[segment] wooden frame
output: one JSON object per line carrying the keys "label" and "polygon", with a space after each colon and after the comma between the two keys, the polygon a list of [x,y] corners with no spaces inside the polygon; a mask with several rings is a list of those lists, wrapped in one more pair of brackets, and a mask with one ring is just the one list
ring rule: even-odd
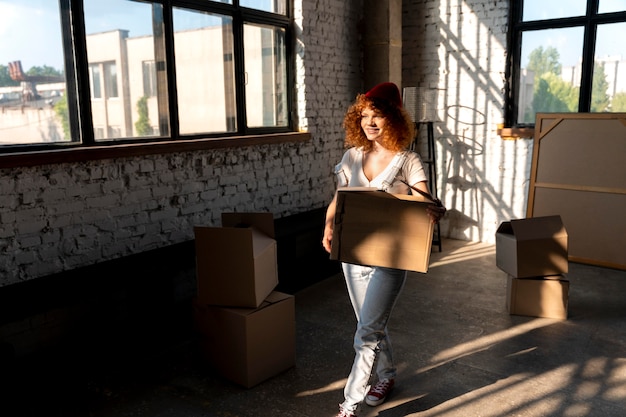
{"label": "wooden frame", "polygon": [[532,163],[527,210],[527,217],[535,217],[560,214],[569,236],[569,260],[577,262],[626,270],[626,113],[537,113]]}

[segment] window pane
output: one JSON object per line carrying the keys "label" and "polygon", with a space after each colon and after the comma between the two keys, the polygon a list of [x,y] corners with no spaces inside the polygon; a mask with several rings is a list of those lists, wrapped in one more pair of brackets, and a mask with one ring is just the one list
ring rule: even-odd
{"label": "window pane", "polygon": [[[159,135],[169,135],[166,77],[165,70],[165,52],[161,28],[155,35],[152,27],[163,28],[162,5],[122,0],[84,0],[87,53],[90,67],[92,107],[92,121],[96,140],[109,140],[118,138],[145,137]],[[146,94],[144,62],[156,63],[151,94]]]}
{"label": "window pane", "polygon": [[583,27],[572,28],[543,30],[524,32],[522,36],[521,63],[517,123],[534,123],[536,112],[578,112],[583,38]]}
{"label": "window pane", "polygon": [[173,11],[176,77],[178,97],[178,108],[181,134],[228,132],[236,131],[236,102],[235,96],[233,35],[232,21],[229,17],[175,8]]}
{"label": "window pane", "polygon": [[244,52],[246,79],[246,110],[248,127],[259,127],[288,126],[287,96],[286,91],[287,84],[286,67],[285,33],[279,28],[247,24],[244,27]]}
{"label": "window pane", "polygon": [[26,2],[22,0],[5,0],[0,2],[0,15],[2,19],[0,30],[3,40],[0,44],[0,145],[30,144],[69,141],[71,137],[69,130],[69,113],[67,109],[63,46],[60,16],[58,2],[43,0]]}
{"label": "window pane", "polygon": [[142,62],[143,86],[143,95],[147,97],[155,97],[157,94],[157,89],[156,85],[157,81],[157,76],[155,62],[152,60]]}
{"label": "window pane", "polygon": [[102,91],[101,87],[102,83],[101,79],[100,64],[89,64],[89,71],[91,94],[91,98],[95,98],[98,99],[102,98]]}
{"label": "window pane", "polygon": [[556,1],[536,0],[523,0],[523,6],[522,21],[529,21],[580,16],[584,16],[586,13],[587,0],[581,0]]}
{"label": "window pane", "polygon": [[622,40],[626,30],[626,23],[609,24],[599,25],[597,30],[596,55],[592,84],[592,91],[591,112],[597,112],[611,111],[616,112],[626,112],[626,45]]}
{"label": "window pane", "polygon": [[107,97],[114,98],[119,97],[118,93],[117,72],[117,66],[115,62],[109,62],[104,64],[104,77],[105,83],[104,83],[107,88]]}
{"label": "window pane", "polygon": [[621,12],[626,11],[626,0],[599,0],[599,8],[598,13],[602,13]]}
{"label": "window pane", "polygon": [[278,14],[286,14],[286,0],[240,0],[240,4],[241,6]]}

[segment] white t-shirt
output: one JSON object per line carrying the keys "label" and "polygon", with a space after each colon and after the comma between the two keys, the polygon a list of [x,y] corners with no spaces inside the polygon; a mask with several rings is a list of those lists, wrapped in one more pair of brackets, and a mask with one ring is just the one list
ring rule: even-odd
{"label": "white t-shirt", "polygon": [[380,174],[370,181],[365,175],[363,169],[363,149],[354,147],[349,149],[345,152],[341,161],[335,168],[335,174],[337,175],[338,187],[374,187],[395,194],[411,194],[410,188],[401,181],[404,181],[411,185],[427,180],[421,160],[418,154],[412,151],[402,151],[397,153],[389,164]]}

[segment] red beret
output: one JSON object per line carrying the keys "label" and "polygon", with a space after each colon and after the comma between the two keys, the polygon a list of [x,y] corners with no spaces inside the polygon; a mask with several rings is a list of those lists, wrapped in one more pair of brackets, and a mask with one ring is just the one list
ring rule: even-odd
{"label": "red beret", "polygon": [[387,101],[393,104],[398,107],[402,107],[402,99],[398,87],[393,83],[389,82],[385,82],[375,86],[365,94],[366,97],[374,99],[382,99]]}

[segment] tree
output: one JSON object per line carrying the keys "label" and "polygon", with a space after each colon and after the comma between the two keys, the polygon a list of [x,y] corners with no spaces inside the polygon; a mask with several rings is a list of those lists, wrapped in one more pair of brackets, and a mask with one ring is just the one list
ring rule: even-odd
{"label": "tree", "polygon": [[540,46],[532,51],[529,55],[529,61],[527,68],[535,73],[535,80],[547,73],[552,73],[558,75],[560,75],[562,71],[562,66],[560,63],[560,55],[557,49],[553,47],[548,47],[544,50],[543,46]]}
{"label": "tree", "polygon": [[540,46],[529,53],[529,62],[527,66],[528,71],[534,73],[533,84],[533,96],[529,111],[524,112],[524,123],[533,123],[536,112],[565,112],[576,111],[578,106],[578,90],[563,80],[560,76],[562,72],[562,66],[560,62],[560,55],[558,51],[555,47],[546,47]]}
{"label": "tree", "polygon": [[609,103],[609,97],[607,93],[609,87],[604,68],[604,65],[596,61],[594,64],[594,69],[592,85],[591,112],[604,112],[608,111]]}
{"label": "tree", "polygon": [[45,65],[41,66],[33,66],[25,73],[30,76],[44,76],[59,77],[63,77],[63,73],[55,68]]}
{"label": "tree", "polygon": [[626,112],[626,94],[625,92],[621,92],[615,94],[611,102],[611,111],[614,112]]}
{"label": "tree", "polygon": [[[576,112],[578,108],[579,94],[579,88],[574,87],[556,74],[552,73],[544,73],[536,82],[531,106],[532,112],[528,117],[534,117],[537,112]],[[526,122],[531,122],[534,120],[526,120]]]}
{"label": "tree", "polygon": [[143,96],[138,100],[137,105],[138,119],[135,123],[135,127],[138,136],[147,136],[152,134],[152,129],[150,124],[148,108],[147,101],[147,97]]}
{"label": "tree", "polygon": [[66,95],[63,95],[60,100],[55,103],[54,108],[55,112],[61,121],[62,129],[63,127],[64,137],[65,139],[71,138],[71,135],[69,123],[69,112],[68,108]]}
{"label": "tree", "polygon": [[545,76],[540,78],[535,86],[532,104],[533,113],[542,112],[571,112],[564,96],[563,86],[554,79],[558,76],[545,74]]}

